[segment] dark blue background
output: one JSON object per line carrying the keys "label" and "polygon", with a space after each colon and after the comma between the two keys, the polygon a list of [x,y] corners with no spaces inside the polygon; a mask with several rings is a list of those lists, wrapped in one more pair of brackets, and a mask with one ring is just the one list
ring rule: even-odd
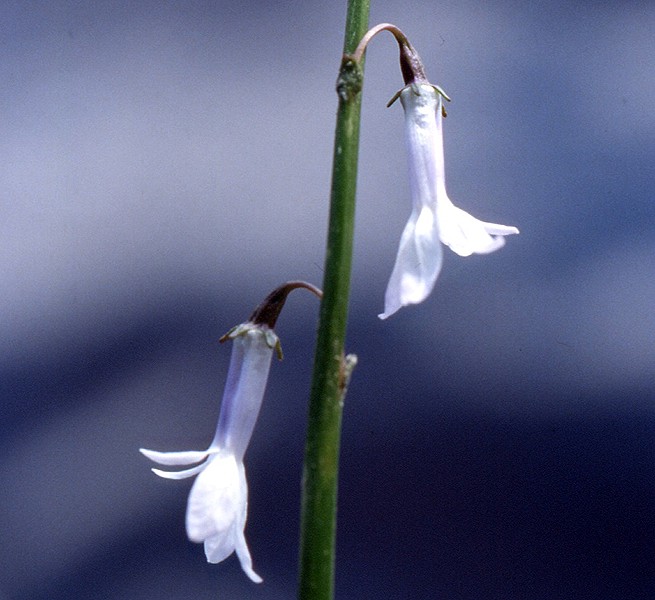
{"label": "dark blue background", "polygon": [[[3,3],[1,14],[0,321],[0,600],[290,598],[295,595],[300,476],[317,304],[309,294],[294,293],[278,325],[286,360],[273,366],[265,403],[246,461],[251,492],[247,536],[262,586],[251,584],[233,557],[218,566],[206,564],[201,546],[186,541],[183,516],[190,482],[160,481],[137,449],[181,450],[206,448],[213,433],[230,350],[216,342],[282,280],[303,278],[321,285],[338,68],[345,8],[338,3],[217,2]],[[355,258],[348,349],[359,355],[344,413],[336,595],[343,600],[388,598],[644,600],[654,598],[655,354],[655,166],[655,6],[651,3],[398,2],[387,0],[372,5],[371,24],[388,20],[402,27],[423,57],[429,76],[453,98],[445,124],[448,188],[453,202],[480,218],[521,228],[498,253],[464,259],[449,253],[432,297],[382,323],[378,319],[399,236],[410,209],[401,107],[383,108],[402,83],[392,38],[377,38],[369,47],[363,115]]]}

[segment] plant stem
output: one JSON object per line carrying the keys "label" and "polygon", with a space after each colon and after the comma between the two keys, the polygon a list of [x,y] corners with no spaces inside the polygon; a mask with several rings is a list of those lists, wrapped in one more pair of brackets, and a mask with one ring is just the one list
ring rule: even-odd
{"label": "plant stem", "polygon": [[[337,86],[339,98],[333,160],[330,212],[323,289],[311,392],[302,486],[302,511],[301,518],[299,600],[332,600],[334,596],[334,574],[338,462],[342,408],[350,367],[346,364],[344,353],[350,285],[353,243],[363,64],[343,60]],[[369,0],[348,0],[344,47],[344,54],[352,53],[368,28]]]}

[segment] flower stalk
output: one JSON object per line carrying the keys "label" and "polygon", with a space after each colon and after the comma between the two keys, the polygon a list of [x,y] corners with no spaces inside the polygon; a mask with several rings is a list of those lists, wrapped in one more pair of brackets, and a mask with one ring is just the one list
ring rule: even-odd
{"label": "flower stalk", "polygon": [[337,91],[339,100],[335,136],[327,245],[323,286],[324,295],[321,305],[310,400],[302,489],[299,574],[299,600],[331,600],[334,595],[334,577],[337,483],[342,407],[349,377],[355,361],[346,357],[344,351],[351,275],[361,104],[361,89],[363,78],[363,62],[348,58],[368,28],[369,0],[348,0],[344,45],[344,55],[337,83]]}

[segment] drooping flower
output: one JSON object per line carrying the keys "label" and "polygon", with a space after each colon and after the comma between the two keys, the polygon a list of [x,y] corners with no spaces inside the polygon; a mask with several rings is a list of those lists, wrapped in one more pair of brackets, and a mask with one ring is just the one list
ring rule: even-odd
{"label": "drooping flower", "polygon": [[421,302],[431,293],[442,265],[442,242],[460,256],[491,253],[504,245],[504,236],[519,233],[516,227],[483,222],[453,204],[447,194],[445,184],[442,119],[444,94],[441,90],[426,82],[408,84],[399,94],[405,113],[405,130],[409,167],[410,191],[412,199],[412,212],[402,234],[394,267],[385,295],[385,309],[380,318],[385,319],[404,306]]}
{"label": "drooping flower", "polygon": [[140,452],[153,461],[165,466],[196,465],[182,471],[165,471],[153,468],[155,474],[168,479],[182,479],[197,475],[189,495],[186,516],[186,531],[190,540],[198,543],[203,542],[208,563],[219,563],[236,551],[243,570],[253,582],[259,583],[263,580],[254,570],[244,531],[247,517],[248,489],[243,459],[251,438],[262,403],[271,362],[275,350],[281,358],[279,339],[272,329],[289,292],[299,287],[307,288],[320,296],[320,291],[305,282],[289,282],[273,291],[246,322],[232,329],[221,340],[233,339],[233,349],[217,426],[214,438],[208,449],[203,451],[161,452],[140,448]]}
{"label": "drooping flower", "polygon": [[370,39],[382,31],[391,31],[398,43],[400,51],[400,66],[406,86],[394,96],[388,105],[400,98],[405,114],[405,135],[408,154],[410,189],[412,201],[412,212],[402,234],[394,266],[385,295],[385,310],[379,317],[385,319],[404,306],[422,302],[432,291],[441,268],[443,257],[441,244],[445,244],[460,256],[489,253],[505,245],[504,236],[519,233],[516,227],[483,222],[452,204],[446,192],[445,179],[442,120],[445,115],[443,100],[450,100],[440,88],[429,83],[420,57],[402,31],[392,24],[382,23],[370,29],[359,43],[353,54],[345,56],[345,60],[360,63]]}

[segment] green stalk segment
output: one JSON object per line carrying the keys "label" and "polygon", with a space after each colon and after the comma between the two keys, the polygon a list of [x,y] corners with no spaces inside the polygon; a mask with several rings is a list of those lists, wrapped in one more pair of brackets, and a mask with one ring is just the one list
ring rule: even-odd
{"label": "green stalk segment", "polygon": [[[324,296],[321,304],[311,392],[302,486],[302,511],[301,515],[299,600],[332,600],[334,596],[334,570],[338,465],[342,408],[348,377],[355,360],[346,360],[344,353],[351,274],[361,103],[361,90],[363,78],[363,61],[359,65],[349,60],[343,60],[337,84],[339,100],[334,149],[329,223],[323,287]],[[368,29],[369,0],[348,0],[344,54],[351,54]]]}

